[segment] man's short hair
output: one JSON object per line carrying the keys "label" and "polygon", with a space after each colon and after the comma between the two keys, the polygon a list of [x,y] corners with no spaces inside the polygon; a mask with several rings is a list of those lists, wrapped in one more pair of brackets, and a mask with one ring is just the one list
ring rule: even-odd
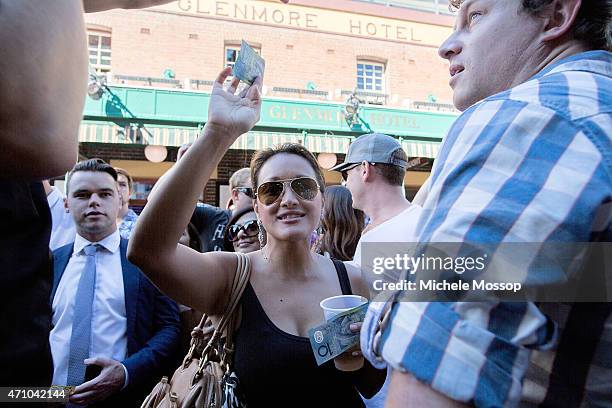
{"label": "man's short hair", "polygon": [[117,172],[114,168],[103,160],[98,158],[94,158],[79,162],[72,168],[68,174],[66,182],[66,189],[68,193],[70,186],[70,181],[74,173],[82,171],[104,172],[108,174],[117,182],[118,177]]}
{"label": "man's short hair", "polygon": [[[603,50],[612,51],[612,3],[608,0],[589,0],[582,2],[578,15],[572,27],[572,33],[574,38],[584,43],[592,50]],[[522,8],[536,17],[543,10],[553,2],[553,0],[522,0]],[[449,0],[449,6],[451,10],[456,10],[460,8],[464,0]]]}
{"label": "man's short hair", "polygon": [[[394,186],[402,186],[403,184],[406,171],[403,167],[395,165],[383,163],[376,163],[374,167],[383,178],[390,184]],[[393,158],[407,162],[408,158],[404,150],[400,148],[393,152],[392,155]]]}
{"label": "man's short hair", "polygon": [[130,192],[133,191],[133,179],[131,175],[124,169],[119,167],[114,167],[117,173],[117,175],[121,174],[121,175],[125,176],[128,182],[128,184]]}
{"label": "man's short hair", "polygon": [[250,168],[242,168],[233,173],[229,180],[230,191],[237,187],[243,187],[247,185],[250,179]]}

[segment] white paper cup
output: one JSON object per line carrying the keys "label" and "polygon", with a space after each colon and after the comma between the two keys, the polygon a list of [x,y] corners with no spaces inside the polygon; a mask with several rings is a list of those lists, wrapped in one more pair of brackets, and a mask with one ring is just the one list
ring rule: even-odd
{"label": "white paper cup", "polygon": [[367,302],[367,299],[364,297],[356,295],[340,295],[327,298],[321,301],[320,305],[323,310],[326,322],[328,321],[338,314],[361,305],[362,304]]}
{"label": "white paper cup", "polygon": [[[367,298],[357,295],[340,295],[325,299],[319,303],[323,310],[326,322],[328,321],[338,314],[361,305],[367,302]],[[342,371],[355,371],[359,369],[364,365],[364,361],[363,357],[353,357],[348,354],[346,354],[359,349],[355,348],[335,358],[334,361],[336,368]]]}

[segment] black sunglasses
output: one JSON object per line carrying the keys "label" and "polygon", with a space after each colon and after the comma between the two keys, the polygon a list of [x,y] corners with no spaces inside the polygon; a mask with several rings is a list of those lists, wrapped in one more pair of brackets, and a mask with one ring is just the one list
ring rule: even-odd
{"label": "black sunglasses", "polygon": [[319,185],[317,181],[310,177],[298,177],[298,178],[283,180],[263,182],[257,189],[257,197],[260,202],[265,205],[270,205],[277,201],[281,196],[285,190],[285,186],[289,185],[292,190],[299,198],[310,201],[314,200],[319,190]]}
{"label": "black sunglasses", "polygon": [[253,191],[253,189],[249,187],[235,187],[233,190],[244,193],[246,195],[251,198],[254,198]]}
{"label": "black sunglasses", "polygon": [[230,241],[233,242],[237,241],[239,233],[242,230],[247,237],[253,237],[259,234],[259,229],[257,220],[251,220],[241,224],[234,224],[229,227],[227,231],[227,236]]}

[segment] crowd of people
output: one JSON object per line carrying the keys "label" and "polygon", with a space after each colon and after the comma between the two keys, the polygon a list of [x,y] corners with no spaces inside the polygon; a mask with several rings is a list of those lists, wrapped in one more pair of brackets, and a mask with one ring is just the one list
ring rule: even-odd
{"label": "crowd of people", "polygon": [[[140,216],[128,207],[134,181],[128,172],[95,158],[75,163],[78,127],[87,76],[82,13],[119,7],[130,8],[162,4],[165,0],[111,0],[57,1],[51,6],[25,1],[0,3],[0,137],[5,147],[0,154],[1,273],[0,386],[74,385],[69,406],[139,406],[162,375],[171,375],[186,351],[192,330],[203,314],[219,317],[228,306],[240,253],[248,257],[251,275],[240,300],[240,320],[235,330],[233,366],[248,406],[419,407],[557,407],[612,406],[612,303],[538,303],[526,301],[416,302],[404,291],[375,300],[365,269],[364,245],[379,243],[432,243],[436,242],[537,243],[611,242],[612,234],[612,6],[608,0],[507,0],[449,0],[458,13],[454,32],[439,48],[440,57],[448,60],[455,106],[463,112],[449,130],[429,178],[412,202],[406,199],[403,182],[410,160],[395,137],[378,133],[359,136],[351,144],[344,161],[330,170],[342,173],[343,186],[328,186],[314,155],[300,144],[286,144],[255,152],[250,167],[237,170],[230,179],[231,200],[223,208],[202,204],[202,192],[218,163],[237,138],[254,127],[261,115],[263,77],[237,94],[239,79],[227,80],[232,68],[223,69],[214,81],[206,125],[194,143],[181,147],[176,164],[157,182]],[[344,361],[363,362],[356,371],[343,371],[332,360],[317,366],[307,332],[324,320],[318,302],[331,296],[356,294],[371,300],[365,319],[349,327],[360,339],[359,347],[338,356]],[[552,260],[508,271],[526,282],[535,276],[547,285],[561,284]],[[563,272],[574,275],[589,262],[580,253]],[[68,169],[64,195],[47,181]],[[24,43],[40,61],[35,65],[16,44]],[[75,62],[67,66],[49,63],[57,55]],[[48,107],[61,93],[63,104],[50,112]],[[73,84],[55,80],[60,76],[73,78]],[[602,276],[611,276],[608,264]]]}

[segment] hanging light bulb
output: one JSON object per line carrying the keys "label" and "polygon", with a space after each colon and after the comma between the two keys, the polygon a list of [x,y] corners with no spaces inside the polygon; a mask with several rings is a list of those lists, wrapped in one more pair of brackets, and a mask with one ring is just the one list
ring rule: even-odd
{"label": "hanging light bulb", "polygon": [[144,150],[145,157],[151,162],[158,163],[164,161],[167,156],[167,148],[162,145],[147,145]]}
{"label": "hanging light bulb", "polygon": [[320,153],[317,158],[317,161],[320,166],[325,169],[329,169],[333,167],[337,162],[337,158],[336,154],[332,153]]}

